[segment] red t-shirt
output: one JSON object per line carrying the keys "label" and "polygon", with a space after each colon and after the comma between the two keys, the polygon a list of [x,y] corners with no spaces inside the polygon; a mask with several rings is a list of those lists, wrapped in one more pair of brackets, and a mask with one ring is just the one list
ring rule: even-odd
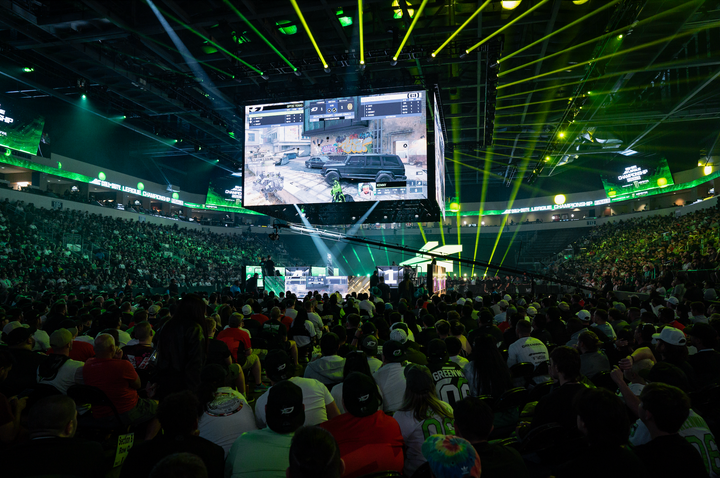
{"label": "red t-shirt", "polygon": [[265,322],[269,320],[269,318],[263,314],[252,314],[251,317],[251,319],[255,320],[261,324],[261,325],[265,323]]}
{"label": "red t-shirt", "polygon": [[356,417],[349,413],[345,413],[318,425],[331,433],[338,443],[341,457],[345,463],[345,472],[342,478],[354,478],[379,471],[395,470],[402,474],[404,462],[403,446],[404,442],[398,422],[381,411],[367,417]]}
{"label": "red t-shirt", "polygon": [[685,327],[686,326],[676,320],[674,320],[674,321],[668,324],[671,327],[676,328],[682,331],[684,331]]}
{"label": "red t-shirt", "polygon": [[244,350],[252,349],[250,337],[245,331],[235,328],[230,327],[220,332],[216,338],[226,343],[236,361],[240,342],[244,345]]}
{"label": "red t-shirt", "polygon": [[[83,367],[83,376],[85,384],[99,388],[108,396],[115,406],[118,412],[122,414],[131,410],[135,407],[138,401],[138,394],[136,390],[131,388],[129,384],[137,380],[138,376],[131,363],[127,360],[90,358]],[[93,415],[97,418],[112,416],[112,410],[108,407],[93,407]]]}
{"label": "red t-shirt", "polygon": [[287,329],[288,333],[289,331],[294,319],[290,317],[283,315],[280,319],[281,323],[285,325]]}
{"label": "red t-shirt", "polygon": [[[90,343],[82,341],[73,341],[72,348],[69,353],[69,358],[76,361],[85,362],[89,359],[95,356],[94,347]],[[55,353],[51,347],[47,352],[49,355]]]}
{"label": "red t-shirt", "polygon": [[510,329],[510,323],[506,321],[505,321],[497,325],[497,327],[503,332],[505,332],[509,327]]}

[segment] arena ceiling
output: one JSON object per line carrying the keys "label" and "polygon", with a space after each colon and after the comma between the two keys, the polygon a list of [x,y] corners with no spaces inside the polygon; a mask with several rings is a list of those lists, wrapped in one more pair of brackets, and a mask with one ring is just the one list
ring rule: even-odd
{"label": "arena ceiling", "polygon": [[[518,198],[601,188],[598,174],[608,163],[635,154],[639,159],[667,157],[674,172],[696,167],[700,158],[714,150],[720,126],[720,0],[523,0],[512,10],[504,9],[500,1],[428,0],[362,0],[364,65],[360,65],[358,1],[296,0],[327,64],[326,69],[290,0],[0,0],[0,67],[2,92],[30,101],[50,97],[75,105],[83,94],[93,101],[95,113],[108,118],[125,117],[122,125],[158,143],[144,148],[163,178],[200,163],[235,169],[242,160],[241,133],[243,104],[254,101],[309,98],[413,86],[440,87],[448,139],[446,174],[448,186],[464,201],[480,200],[480,184],[487,183],[487,200],[508,199],[518,185]],[[418,19],[396,63],[393,58],[413,20]],[[168,151],[167,141],[182,138]],[[437,53],[437,49],[456,32],[452,40]]]}

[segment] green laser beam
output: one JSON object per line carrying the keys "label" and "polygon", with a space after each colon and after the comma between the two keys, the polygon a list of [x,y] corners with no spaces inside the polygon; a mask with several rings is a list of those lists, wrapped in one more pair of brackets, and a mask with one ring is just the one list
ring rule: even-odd
{"label": "green laser beam", "polygon": [[[482,225],[482,219],[488,186],[488,181],[483,181],[481,192],[481,199],[479,211],[479,216],[477,226],[475,245],[473,257],[474,262],[476,259],[479,242],[480,232]],[[488,151],[485,156],[484,175],[486,178],[490,172],[490,164],[493,162],[487,157],[492,155],[493,151]],[[471,271],[471,276],[474,275],[475,264],[473,264]]]}
{"label": "green laser beam", "polygon": [[363,65],[365,64],[364,57],[364,38],[363,15],[363,7],[362,0],[358,0],[358,6],[359,28],[359,35],[360,57],[360,64]]}
{"label": "green laser beam", "polygon": [[207,37],[171,14],[163,10],[158,7],[158,10],[164,15],[177,23],[187,30],[196,35],[225,53],[234,59],[243,64],[262,76],[263,72],[255,67],[246,62],[236,55],[232,53],[216,42]]}
{"label": "green laser beam", "polygon": [[225,4],[229,6],[259,37],[286,63],[294,70],[292,71],[297,71],[297,69],[276,47],[263,35],[259,31],[229,0],[223,0]]}
{"label": "green laser beam", "polygon": [[488,5],[493,0],[486,0],[460,27],[443,43],[430,55],[434,58],[454,37],[458,34]]}
{"label": "green laser beam", "polygon": [[290,0],[291,3],[302,24],[318,55],[318,56],[322,63],[324,68],[328,68],[328,65],[323,56],[320,50],[318,45],[315,40],[309,27],[299,7],[296,0]]}
{"label": "green laser beam", "polygon": [[397,51],[393,58],[396,62],[404,46],[412,32],[426,5],[428,0],[423,0],[411,23]]}
{"label": "green laser beam", "polygon": [[498,62],[501,63],[528,49],[533,47],[558,34],[567,29],[572,27],[601,12],[613,6],[623,0],[613,0],[613,1],[601,7],[594,10],[588,14],[573,22],[557,30],[556,30],[542,38],[522,48],[499,59]]}
{"label": "green laser beam", "polygon": [[[587,41],[567,48],[563,50],[543,57],[511,69],[497,73],[500,78],[511,73],[537,63],[542,62],[554,57],[588,45],[596,43],[602,40],[619,34],[631,29],[674,13],[679,9],[686,8],[689,4],[701,2],[703,0],[693,0],[693,2],[689,2],[647,18],[630,25],[625,26]],[[569,69],[564,67],[564,70]]]}
{"label": "green laser beam", "polygon": [[566,70],[578,68],[589,64],[596,63],[618,56],[620,56],[647,48],[683,37],[694,35],[699,32],[708,29],[714,28],[720,26],[720,21],[716,21],[680,33],[623,50],[612,54],[606,55],[572,65],[568,65],[560,69],[547,72],[527,78],[498,86],[498,90],[547,76],[566,71]]}
{"label": "green laser beam", "polygon": [[421,223],[417,223],[417,225],[418,225],[424,242],[426,243],[428,242],[425,234]]}
{"label": "green laser beam", "polygon": [[541,0],[538,4],[528,9],[528,10],[500,28],[465,51],[468,53],[477,48],[488,41],[492,38],[523,18],[542,6],[550,0]]}

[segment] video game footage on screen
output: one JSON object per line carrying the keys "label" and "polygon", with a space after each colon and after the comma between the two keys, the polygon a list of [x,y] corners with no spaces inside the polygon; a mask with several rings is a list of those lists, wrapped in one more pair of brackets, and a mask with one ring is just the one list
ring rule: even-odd
{"label": "video game footage on screen", "polygon": [[417,200],[428,199],[427,137],[425,91],[381,95],[357,96],[246,107],[244,186],[244,204],[251,206],[272,206],[288,204],[312,204],[372,201]]}

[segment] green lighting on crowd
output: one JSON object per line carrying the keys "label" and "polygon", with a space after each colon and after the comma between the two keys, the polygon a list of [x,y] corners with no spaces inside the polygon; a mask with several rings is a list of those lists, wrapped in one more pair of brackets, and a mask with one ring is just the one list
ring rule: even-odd
{"label": "green lighting on crowd", "polygon": [[142,182],[138,182],[137,185],[137,189],[141,191],[144,190],[145,187],[143,183]]}
{"label": "green lighting on crowd", "polygon": [[100,181],[105,181],[106,179],[106,174],[102,171],[98,173],[98,179],[102,180]]}
{"label": "green lighting on crowd", "polygon": [[175,192],[173,192],[172,197],[174,199],[179,199],[179,193]]}

